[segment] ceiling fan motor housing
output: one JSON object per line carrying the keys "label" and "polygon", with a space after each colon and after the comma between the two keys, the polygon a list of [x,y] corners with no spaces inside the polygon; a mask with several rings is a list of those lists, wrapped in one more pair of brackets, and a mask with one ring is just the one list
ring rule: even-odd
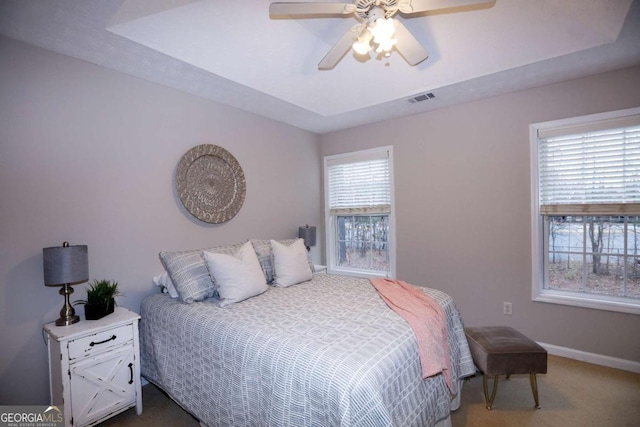
{"label": "ceiling fan motor housing", "polygon": [[[389,18],[397,12],[399,5],[398,6],[399,0],[356,0],[355,3],[356,7],[355,14],[361,21],[369,21],[373,19],[384,18]],[[372,16],[372,12],[377,15],[374,17]]]}

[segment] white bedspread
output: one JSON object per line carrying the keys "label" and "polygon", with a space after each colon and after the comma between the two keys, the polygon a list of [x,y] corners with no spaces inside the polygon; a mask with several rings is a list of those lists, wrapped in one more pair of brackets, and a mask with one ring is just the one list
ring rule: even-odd
{"label": "white bedspread", "polygon": [[[450,413],[452,397],[441,375],[423,381],[416,338],[408,324],[385,304],[367,279],[315,274],[312,281],[286,288],[271,288],[264,294],[220,309],[214,299],[187,305],[164,294],[153,295],[143,301],[140,326],[142,374],[151,382],[156,384],[207,426],[431,426]],[[449,296],[437,290],[424,290],[440,302],[446,314],[454,379],[460,379],[475,372],[457,308]],[[456,394],[461,381],[455,381]]]}

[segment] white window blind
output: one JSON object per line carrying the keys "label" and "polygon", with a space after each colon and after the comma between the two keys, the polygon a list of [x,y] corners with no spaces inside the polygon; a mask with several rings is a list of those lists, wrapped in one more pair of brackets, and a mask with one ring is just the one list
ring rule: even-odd
{"label": "white window blind", "polygon": [[604,120],[565,127],[538,130],[539,195],[540,212],[545,215],[640,215],[640,114],[621,118]]}
{"label": "white window blind", "polygon": [[329,160],[327,164],[328,170],[328,187],[329,207],[331,215],[390,213],[391,201],[389,156],[387,151],[381,154],[379,150],[370,154],[338,158]]}

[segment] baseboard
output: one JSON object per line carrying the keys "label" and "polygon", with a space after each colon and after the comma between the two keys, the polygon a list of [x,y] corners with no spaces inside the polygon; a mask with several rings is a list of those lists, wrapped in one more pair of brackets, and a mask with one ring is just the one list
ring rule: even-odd
{"label": "baseboard", "polygon": [[640,363],[634,361],[617,358],[609,356],[586,352],[569,348],[539,342],[539,344],[546,349],[549,354],[586,362],[603,366],[619,369],[636,373],[640,373]]}

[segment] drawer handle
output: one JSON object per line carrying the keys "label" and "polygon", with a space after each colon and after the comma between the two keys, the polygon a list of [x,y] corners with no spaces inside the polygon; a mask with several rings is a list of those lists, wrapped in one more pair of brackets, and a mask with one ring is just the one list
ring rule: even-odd
{"label": "drawer handle", "polygon": [[134,377],[133,368],[133,364],[131,363],[129,363],[128,366],[130,370],[130,379],[128,383],[128,384],[132,384],[133,382],[133,375]]}
{"label": "drawer handle", "polygon": [[93,342],[93,341],[89,344],[92,348],[95,345],[103,344],[116,339],[116,335],[112,335],[110,338],[99,342]]}

